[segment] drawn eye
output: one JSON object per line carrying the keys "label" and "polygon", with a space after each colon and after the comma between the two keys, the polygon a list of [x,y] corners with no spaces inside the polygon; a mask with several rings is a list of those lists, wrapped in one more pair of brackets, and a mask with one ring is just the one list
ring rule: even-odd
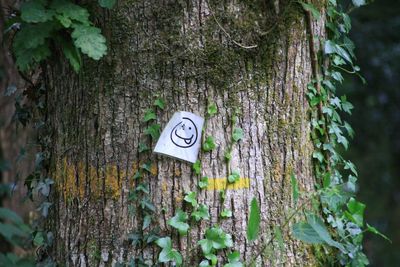
{"label": "drawn eye", "polygon": [[189,130],[191,130],[191,127],[189,127]]}

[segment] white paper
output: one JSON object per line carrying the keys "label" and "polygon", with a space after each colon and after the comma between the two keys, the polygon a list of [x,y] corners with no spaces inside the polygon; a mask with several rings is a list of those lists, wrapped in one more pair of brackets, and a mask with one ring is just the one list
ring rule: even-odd
{"label": "white paper", "polygon": [[201,136],[204,119],[201,117],[192,113],[183,111],[179,111],[174,114],[162,132],[154,150],[155,153],[161,154],[193,163],[196,162],[201,144]]}

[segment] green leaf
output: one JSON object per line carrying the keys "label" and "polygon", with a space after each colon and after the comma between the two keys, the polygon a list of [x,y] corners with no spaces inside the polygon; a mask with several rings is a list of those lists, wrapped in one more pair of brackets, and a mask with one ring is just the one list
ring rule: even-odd
{"label": "green leaf", "polygon": [[240,177],[240,173],[237,171],[233,171],[228,177],[228,181],[229,183],[233,183],[239,181]]}
{"label": "green leaf", "polygon": [[176,263],[177,266],[180,266],[182,263],[182,257],[180,253],[177,250],[169,248],[164,248],[160,253],[158,258],[159,262],[163,263],[172,261]]}
{"label": "green leaf", "polygon": [[214,254],[209,254],[205,255],[206,258],[211,261],[211,266],[216,266],[216,265],[218,261],[217,256]]}
{"label": "green leaf", "polygon": [[165,101],[163,99],[159,98],[158,98],[154,101],[154,106],[156,106],[162,110],[164,109],[165,105]]}
{"label": "green leaf", "polygon": [[240,261],[240,253],[237,251],[233,251],[232,253],[228,254],[228,261],[229,263],[224,265],[224,267],[243,267],[243,265]]}
{"label": "green leaf", "polygon": [[172,248],[172,242],[170,237],[163,237],[165,238],[160,238],[155,241],[155,242],[159,247],[164,248]]}
{"label": "green leaf", "polygon": [[346,217],[348,218],[356,224],[361,227],[363,226],[363,223],[364,211],[366,207],[366,205],[362,203],[357,201],[353,198],[350,198],[349,202],[347,203],[348,211],[345,212]]}
{"label": "green leaf", "polygon": [[62,0],[55,0],[51,2],[50,8],[53,9],[57,13],[56,17],[60,22],[63,26],[67,28],[71,26],[73,22],[79,22],[84,25],[89,26],[90,26],[91,22],[89,20],[89,14],[87,9],[75,4],[70,1]]}
{"label": "green leaf", "polygon": [[196,175],[200,175],[201,173],[201,161],[199,160],[197,160],[193,165],[192,167]]}
{"label": "green leaf", "polygon": [[232,138],[234,142],[238,142],[239,140],[243,139],[244,133],[242,128],[240,128],[236,127],[236,129],[235,127],[232,134]]}
{"label": "green leaf", "polygon": [[60,42],[63,52],[65,56],[68,60],[73,69],[76,73],[78,73],[82,64],[81,55],[79,51],[70,41],[64,39],[63,38],[61,42]]}
{"label": "green leaf", "polygon": [[147,145],[147,144],[140,142],[139,145],[139,150],[138,148],[139,153],[141,153],[149,150],[150,149]]}
{"label": "green leaf", "polygon": [[33,240],[34,245],[37,246],[41,246],[43,245],[45,240],[44,239],[43,233],[41,232],[37,232],[35,235],[35,236]]}
{"label": "green leaf", "polygon": [[23,2],[20,9],[21,13],[21,19],[27,22],[34,23],[45,22],[51,20],[54,14],[55,13],[51,10],[47,10],[44,6],[40,1],[30,1],[26,2]]}
{"label": "green leaf", "polygon": [[380,236],[389,242],[392,243],[392,242],[387,236],[383,234],[378,230],[376,228],[372,226],[367,223],[366,225],[367,227],[367,231],[368,231]]}
{"label": "green leaf", "polygon": [[143,198],[140,202],[141,207],[142,209],[146,209],[152,212],[155,212],[156,211],[156,207],[154,205],[149,199],[145,198]]}
{"label": "green leaf", "polygon": [[208,179],[209,178],[205,176],[203,177],[202,177],[198,183],[199,188],[203,189],[207,187],[209,184]]}
{"label": "green leaf", "polygon": [[251,202],[250,214],[247,229],[247,239],[250,241],[254,241],[258,236],[261,218],[260,209],[257,201],[254,197]]}
{"label": "green leaf", "polygon": [[161,126],[158,124],[151,124],[153,125],[149,125],[144,131],[145,136],[146,135],[150,135],[154,141],[155,140],[158,139],[160,135],[160,130]]}
{"label": "green leaf", "polygon": [[116,2],[116,0],[98,0],[99,5],[104,8],[110,9],[113,8]]}
{"label": "green leaf", "polygon": [[73,24],[74,29],[71,35],[74,40],[76,46],[81,49],[82,53],[86,54],[94,60],[98,60],[107,54],[106,40],[102,34],[100,29],[92,26],[88,26],[79,24]]}
{"label": "green leaf", "polygon": [[225,151],[224,153],[224,157],[227,162],[229,162],[232,158],[231,151]]}
{"label": "green leaf", "polygon": [[295,224],[294,224],[292,228],[292,233],[295,238],[304,242],[312,244],[322,244],[324,241],[319,235],[312,227],[309,223],[304,222],[300,222]]}
{"label": "green leaf", "polygon": [[229,209],[224,209],[221,213],[221,217],[224,218],[228,218],[232,217],[232,211]]}
{"label": "green leaf", "polygon": [[201,247],[203,252],[205,255],[210,254],[211,254],[213,250],[217,250],[222,249],[233,246],[233,243],[231,235],[225,233],[221,228],[217,227],[213,227],[206,230],[205,239],[198,241],[198,243]]}
{"label": "green leaf", "polygon": [[155,120],[156,119],[156,115],[154,111],[152,109],[148,109],[145,114],[143,120],[145,122],[147,122],[151,120]]}
{"label": "green leaf", "polygon": [[199,265],[199,267],[210,267],[209,262],[208,260],[202,260]]}
{"label": "green leaf", "polygon": [[184,198],[184,200],[192,205],[192,207],[196,208],[198,204],[196,198],[196,192],[188,192]]}
{"label": "green leaf", "polygon": [[311,12],[312,16],[317,20],[319,20],[321,16],[320,12],[318,11],[314,5],[302,2],[300,2],[303,7],[303,9],[309,12]]}
{"label": "green leaf", "polygon": [[297,203],[299,195],[299,191],[297,179],[294,174],[293,172],[291,175],[291,179],[292,195],[295,206]]}
{"label": "green leaf", "polygon": [[359,7],[365,5],[366,5],[366,1],[364,0],[352,0],[352,1],[354,5],[354,6]]}
{"label": "green leaf", "polygon": [[209,117],[210,115],[210,117],[214,115],[218,112],[217,107],[215,103],[210,103],[207,108],[207,113]]}
{"label": "green leaf", "polygon": [[175,216],[170,219],[167,221],[168,225],[172,226],[173,228],[177,229],[180,235],[186,235],[189,228],[189,225],[185,222],[187,222],[188,217],[187,213],[183,212],[182,210],[178,210]]}
{"label": "green leaf", "polygon": [[143,223],[142,230],[144,230],[151,224],[152,218],[150,215],[146,215],[144,218]]}
{"label": "green leaf", "polygon": [[210,218],[208,206],[204,204],[200,204],[197,208],[191,215],[197,222],[203,219],[204,220],[209,220]]}
{"label": "green leaf", "polygon": [[214,138],[210,136],[208,136],[205,140],[203,144],[203,150],[206,152],[213,150],[216,146],[214,140]]}

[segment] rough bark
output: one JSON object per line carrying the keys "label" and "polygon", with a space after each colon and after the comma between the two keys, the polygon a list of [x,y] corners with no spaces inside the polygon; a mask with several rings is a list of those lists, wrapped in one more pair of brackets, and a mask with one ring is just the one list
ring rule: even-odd
{"label": "rough bark", "polygon": [[[54,64],[47,68],[48,100],[48,124],[51,130],[52,175],[57,183],[53,197],[54,204],[53,225],[56,243],[53,254],[57,261],[68,266],[106,266],[129,261],[132,256],[143,255],[150,265],[156,264],[159,250],[154,244],[142,249],[128,243],[128,234],[140,229],[141,213],[132,216],[129,211],[135,204],[128,201],[128,194],[134,183],[132,177],[141,164],[151,160],[151,172],[143,178],[150,186],[150,196],[157,209],[152,226],[160,226],[161,235],[173,237],[175,247],[182,252],[186,266],[197,264],[202,260],[196,242],[202,238],[206,228],[218,224],[227,232],[233,235],[235,249],[240,251],[242,262],[248,261],[270,237],[275,226],[283,225],[293,208],[290,178],[291,173],[295,173],[302,191],[312,191],[315,183],[312,168],[309,107],[306,97],[307,85],[312,75],[309,44],[305,17],[300,5],[294,1],[226,1],[212,1],[196,0],[186,1],[121,1],[111,12],[99,11],[98,19],[109,42],[108,56],[100,62],[85,61],[85,67],[80,75],[75,75],[66,64]],[[157,112],[157,121],[164,127],[175,111],[184,110],[205,116],[208,102],[216,102],[219,113],[208,120],[205,134],[216,138],[217,148],[210,152],[201,152],[202,176],[214,177],[219,185],[231,170],[238,170],[242,178],[249,178],[249,184],[243,183],[241,188],[228,189],[224,205],[218,190],[199,190],[197,184],[199,177],[195,175],[190,164],[160,156],[138,152],[139,142],[150,141],[143,133],[148,124],[142,121],[145,112],[153,103],[156,95],[167,101],[166,110]],[[283,236],[285,243],[282,250],[273,242],[257,261],[257,266],[300,266],[313,265],[316,260],[309,247],[293,239],[286,228]],[[199,203],[209,205],[211,220],[192,224],[188,236],[180,237],[166,222],[179,209],[190,209],[182,200],[187,191],[197,191]],[[251,243],[246,240],[246,231],[250,201],[254,196],[260,204],[262,217],[260,238]],[[233,148],[230,166],[224,161],[224,153],[231,144],[232,127],[242,127],[245,137]],[[232,210],[233,218],[221,220],[219,214],[225,207]],[[322,35],[324,27],[323,20],[313,26],[314,33]],[[232,118],[237,113],[238,122],[232,126]],[[219,265],[226,253],[221,253]]]}

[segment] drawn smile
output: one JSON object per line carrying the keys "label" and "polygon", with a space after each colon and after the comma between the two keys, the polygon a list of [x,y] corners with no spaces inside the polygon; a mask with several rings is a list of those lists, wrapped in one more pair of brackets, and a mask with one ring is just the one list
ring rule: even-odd
{"label": "drawn smile", "polygon": [[[187,148],[191,147],[197,142],[198,136],[198,131],[197,127],[191,119],[187,117],[183,117],[179,123],[174,126],[170,133],[170,138],[173,144],[174,144],[178,147],[183,148]],[[191,137],[186,137],[189,136]]]}
{"label": "drawn smile", "polygon": [[178,129],[175,130],[175,135],[179,138],[184,140],[185,143],[189,145],[191,143],[194,136],[193,133],[191,137],[187,138],[181,136],[177,133]]}

